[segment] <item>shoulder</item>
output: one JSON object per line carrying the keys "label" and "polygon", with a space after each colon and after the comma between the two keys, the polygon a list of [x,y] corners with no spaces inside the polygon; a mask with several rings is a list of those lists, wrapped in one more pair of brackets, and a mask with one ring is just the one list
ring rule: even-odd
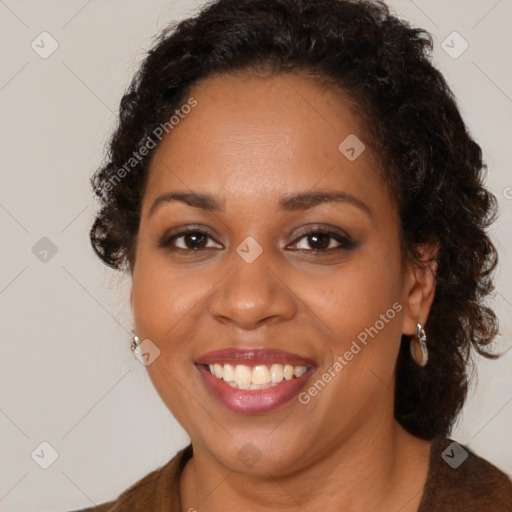
{"label": "shoulder", "polygon": [[188,446],[179,452],[167,463],[143,477],[119,495],[117,499],[96,506],[68,512],[127,512],[125,511],[136,512],[164,511],[168,512],[179,511],[179,477],[186,463],[192,457],[192,445]]}
{"label": "shoulder", "polygon": [[68,512],[109,512],[115,504],[115,500],[110,502],[104,503],[100,505],[95,506],[84,509],[74,510]]}
{"label": "shoulder", "polygon": [[508,476],[489,462],[475,454],[466,446],[447,438],[437,438],[432,441],[429,472],[418,512],[427,512],[448,511],[453,512],[462,511],[466,512],[474,510],[490,512],[512,512],[512,483]]}

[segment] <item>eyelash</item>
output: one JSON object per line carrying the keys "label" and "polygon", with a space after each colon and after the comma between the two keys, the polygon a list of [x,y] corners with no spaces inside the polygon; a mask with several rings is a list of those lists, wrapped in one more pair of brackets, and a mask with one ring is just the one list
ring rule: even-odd
{"label": "eyelash", "polygon": [[[304,238],[314,235],[321,235],[333,239],[340,244],[338,247],[323,249],[297,249],[300,251],[310,252],[316,255],[321,255],[338,250],[350,250],[355,248],[356,244],[348,236],[344,236],[338,233],[324,229],[318,228],[305,231],[293,242],[296,244]],[[168,249],[172,252],[193,253],[202,252],[212,248],[183,248],[172,246],[173,241],[190,234],[196,234],[203,235],[211,239],[213,239],[208,233],[200,229],[192,229],[188,228],[169,236],[164,236],[159,243],[159,247]]]}

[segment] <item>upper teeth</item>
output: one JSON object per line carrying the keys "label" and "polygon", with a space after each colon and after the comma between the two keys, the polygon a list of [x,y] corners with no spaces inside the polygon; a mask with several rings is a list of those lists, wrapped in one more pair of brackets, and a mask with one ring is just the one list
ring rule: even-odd
{"label": "upper teeth", "polygon": [[270,365],[270,368],[265,365],[259,365],[252,367],[244,365],[238,365],[234,366],[230,364],[216,364],[209,364],[210,372],[216,377],[223,380],[232,386],[241,389],[263,389],[275,385],[283,380],[291,380],[294,376],[299,377],[307,371],[307,366],[297,366],[277,364]]}

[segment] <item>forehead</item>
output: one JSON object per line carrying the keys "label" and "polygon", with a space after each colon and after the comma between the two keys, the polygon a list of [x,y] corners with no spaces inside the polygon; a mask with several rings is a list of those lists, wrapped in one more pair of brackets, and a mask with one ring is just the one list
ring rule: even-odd
{"label": "forehead", "polygon": [[[258,75],[246,73],[220,75],[196,84],[189,92],[188,98],[192,97],[197,103],[163,139],[155,152],[150,168],[146,192],[149,197],[171,188],[202,190],[226,196],[235,194],[241,201],[267,197],[275,193],[311,189],[317,184],[322,187],[340,187],[350,192],[375,189],[383,189],[378,170],[378,160],[369,147],[364,126],[357,114],[356,105],[340,91],[305,76],[289,73],[274,75]],[[353,147],[358,154],[365,147],[355,160],[346,150]]]}

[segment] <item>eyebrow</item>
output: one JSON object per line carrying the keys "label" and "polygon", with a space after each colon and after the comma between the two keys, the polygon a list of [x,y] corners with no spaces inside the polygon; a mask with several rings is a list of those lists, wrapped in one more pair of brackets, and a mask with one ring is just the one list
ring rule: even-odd
{"label": "eyebrow", "polygon": [[[343,191],[329,190],[317,190],[297,193],[285,196],[279,200],[279,208],[284,211],[291,211],[306,210],[325,203],[335,202],[338,203],[347,203],[357,207],[370,216],[372,213],[370,209],[363,201],[352,195]],[[148,215],[151,216],[161,205],[175,201],[182,202],[192,207],[212,212],[224,212],[224,204],[215,196],[207,193],[191,192],[168,192],[156,198],[151,207]]]}

